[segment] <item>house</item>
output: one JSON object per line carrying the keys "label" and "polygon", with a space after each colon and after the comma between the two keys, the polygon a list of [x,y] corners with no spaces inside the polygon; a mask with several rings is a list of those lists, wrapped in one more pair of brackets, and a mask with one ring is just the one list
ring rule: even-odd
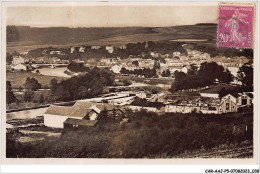
{"label": "house", "polygon": [[118,48],[122,49],[126,49],[126,45],[122,45]]}
{"label": "house", "polygon": [[215,98],[219,98],[219,92],[211,90],[212,89],[207,89],[209,90],[204,90],[200,92],[200,96],[204,97]]}
{"label": "house", "polygon": [[23,58],[19,56],[15,56],[14,58],[13,56],[12,64],[16,65],[20,64],[25,63],[25,62],[24,58]]}
{"label": "house", "polygon": [[181,69],[182,72],[187,73],[188,72],[188,68],[185,66],[184,65]]}
{"label": "house", "polygon": [[74,53],[75,49],[75,47],[71,47],[70,53]]}
{"label": "house", "polygon": [[236,112],[237,112],[237,104],[236,99],[233,95],[229,94],[227,95],[223,97],[222,96],[221,102],[218,106],[217,108],[218,112],[218,113],[222,114],[220,113]]}
{"label": "house", "polygon": [[50,53],[51,55],[56,54],[61,55],[61,51],[50,51]]}
{"label": "house", "polygon": [[117,74],[119,74],[121,70],[122,66],[118,65],[115,65],[111,67],[110,70]]}
{"label": "house", "polygon": [[114,52],[114,47],[112,46],[106,46],[105,49],[109,52],[107,53],[111,53],[110,54]]}
{"label": "house", "polygon": [[84,53],[85,52],[85,48],[86,47],[82,46],[79,48],[79,52]]}
{"label": "house", "polygon": [[128,70],[132,70],[132,71],[136,69],[140,69],[141,68],[137,67],[136,66],[132,64],[129,64],[124,67],[124,68]]}
{"label": "house", "polygon": [[93,49],[97,50],[101,48],[101,46],[91,46],[91,49]]}
{"label": "house", "polygon": [[72,114],[73,110],[73,108],[71,107],[61,106],[57,106],[51,105],[44,114],[43,116],[44,118],[44,125],[48,127],[63,128],[64,128],[64,122],[69,118],[83,119],[81,118],[83,117],[77,117],[69,116]]}
{"label": "house", "polygon": [[176,71],[181,71],[182,70],[182,66],[168,66],[167,69],[169,69],[170,72],[173,73]]}
{"label": "house", "polygon": [[27,66],[23,64],[18,64],[14,66],[12,66],[12,69],[17,70],[21,70],[19,71],[23,70],[27,70]]}
{"label": "house", "polygon": [[180,58],[181,54],[180,52],[176,51],[174,52],[173,53],[173,57],[177,57]]}

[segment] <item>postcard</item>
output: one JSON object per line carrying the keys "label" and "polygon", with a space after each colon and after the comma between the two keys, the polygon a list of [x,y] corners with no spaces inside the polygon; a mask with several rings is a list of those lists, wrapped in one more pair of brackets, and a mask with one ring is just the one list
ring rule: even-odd
{"label": "postcard", "polygon": [[105,2],[3,2],[2,7],[2,153],[2,164],[188,164],[257,164],[258,155],[257,78],[258,35],[257,30],[257,3],[252,2]]}

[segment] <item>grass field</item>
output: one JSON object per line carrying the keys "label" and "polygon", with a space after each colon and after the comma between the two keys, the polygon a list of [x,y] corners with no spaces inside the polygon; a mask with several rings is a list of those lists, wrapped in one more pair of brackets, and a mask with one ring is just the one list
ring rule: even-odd
{"label": "grass field", "polygon": [[27,51],[31,49],[42,47],[46,47],[50,46],[57,47],[64,46],[68,47],[72,45],[76,46],[79,45],[109,45],[120,46],[127,43],[133,43],[147,41],[162,41],[178,39],[203,39],[208,40],[212,40],[208,43],[215,44],[215,41],[213,41],[216,37],[217,25],[212,24],[210,25],[200,25],[184,26],[162,27],[127,27],[119,28],[121,27],[105,28],[61,28],[57,27],[49,28],[38,28],[22,27],[16,26],[19,37],[19,40],[11,42],[7,42],[7,52],[11,52],[15,50],[19,52]]}
{"label": "grass field", "polygon": [[42,88],[44,88],[49,87],[50,81],[51,79],[55,78],[59,81],[67,79],[68,78],[63,77],[59,77],[49,76],[39,75],[35,73],[27,72],[7,72],[6,75],[6,80],[11,82],[12,88],[19,88],[20,86],[23,87],[23,85],[25,82],[27,77],[33,78],[37,79],[40,84],[41,82]]}

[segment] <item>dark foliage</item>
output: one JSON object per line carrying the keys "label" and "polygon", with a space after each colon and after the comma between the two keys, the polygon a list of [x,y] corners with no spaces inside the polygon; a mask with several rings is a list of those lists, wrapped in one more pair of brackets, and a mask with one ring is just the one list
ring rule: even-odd
{"label": "dark foliage", "polygon": [[69,70],[75,72],[88,72],[90,69],[87,67],[83,65],[85,64],[81,63],[77,63],[73,62],[69,64],[68,67]]}
{"label": "dark foliage", "polygon": [[175,79],[170,89],[171,93],[172,92],[185,89],[197,89],[197,88],[209,86],[215,83],[217,78],[218,82],[229,84],[233,79],[233,77],[230,71],[226,70],[221,66],[214,62],[213,62],[208,63],[206,62],[201,64],[200,70],[198,72],[192,65],[191,68],[186,75],[184,72],[181,72],[175,71],[174,74]]}
{"label": "dark foliage", "polygon": [[132,74],[137,76],[141,75],[139,76],[143,76],[147,78],[157,77],[156,70],[154,69],[146,68],[142,69],[128,70],[127,69],[123,67],[120,72],[122,74]]}
{"label": "dark foliage", "polygon": [[6,81],[6,103],[8,104],[12,103],[16,101],[16,98],[13,92],[12,93],[12,89],[11,82],[10,81]]}
{"label": "dark foliage", "polygon": [[109,86],[113,85],[114,81],[114,75],[110,70],[106,69],[101,70],[97,68],[94,68],[84,75],[75,76],[69,79],[61,81],[60,83],[57,83],[57,81],[53,79],[51,82],[50,86],[51,88],[53,101],[68,101],[85,98],[94,97],[101,94],[102,93],[105,86]]}
{"label": "dark foliage", "polygon": [[24,83],[25,89],[30,90],[36,91],[37,90],[41,88],[41,84],[39,83],[37,79],[28,77],[26,80],[25,85]]}
{"label": "dark foliage", "polygon": [[115,120],[101,120],[96,127],[90,127],[80,131],[67,130],[59,137],[45,137],[45,140],[19,144],[10,134],[7,134],[7,157],[16,157],[41,158],[46,158],[50,157],[57,158],[170,158],[177,157],[181,154],[190,154],[201,149],[209,150],[224,145],[238,145],[246,141],[253,142],[253,129],[252,114],[243,115],[231,114],[216,115],[182,114],[170,114],[159,116],[155,113],[142,110],[138,112],[127,111],[126,116],[131,120],[126,124],[121,125]]}

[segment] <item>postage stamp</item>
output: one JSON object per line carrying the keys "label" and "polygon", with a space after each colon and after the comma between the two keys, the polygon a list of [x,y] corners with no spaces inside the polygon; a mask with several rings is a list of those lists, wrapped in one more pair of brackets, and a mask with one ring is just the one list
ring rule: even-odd
{"label": "postage stamp", "polygon": [[219,6],[218,31],[217,46],[220,47],[244,48],[253,48],[254,39],[254,13],[255,9],[254,6],[243,5],[221,4]]}

